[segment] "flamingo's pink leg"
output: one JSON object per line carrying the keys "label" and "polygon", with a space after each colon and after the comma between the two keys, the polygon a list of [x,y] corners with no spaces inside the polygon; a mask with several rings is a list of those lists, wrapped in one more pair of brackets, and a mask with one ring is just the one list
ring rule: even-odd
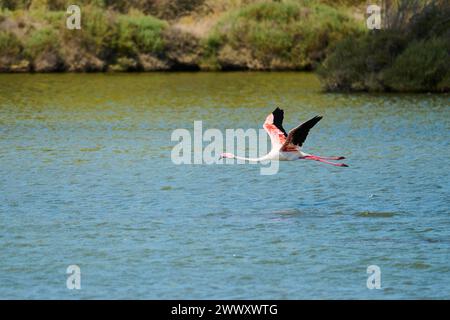
{"label": "flamingo's pink leg", "polygon": [[335,163],[324,160],[324,158],[310,155],[311,156],[306,156],[302,158],[304,159],[313,160],[321,162],[335,166],[343,167],[347,167],[349,166],[343,163]]}
{"label": "flamingo's pink leg", "polygon": [[326,157],[313,155],[311,156],[315,157],[325,160],[342,160],[346,158],[342,156],[336,157],[338,156]]}

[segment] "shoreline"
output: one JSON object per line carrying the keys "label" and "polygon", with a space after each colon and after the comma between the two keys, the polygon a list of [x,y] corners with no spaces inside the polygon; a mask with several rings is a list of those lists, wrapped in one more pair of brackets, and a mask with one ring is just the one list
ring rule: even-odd
{"label": "shoreline", "polygon": [[[424,7],[407,6],[407,0],[402,0],[406,7],[401,9],[393,7],[393,14],[399,22],[380,30],[367,31],[363,15],[355,14],[361,11],[350,2],[343,6],[334,6],[323,0],[315,2],[273,2],[256,0],[246,4],[207,10],[201,14],[192,8],[177,18],[164,16],[161,12],[136,8],[128,10],[92,5],[84,6],[79,29],[68,29],[64,23],[66,16],[63,6],[51,7],[42,5],[14,10],[0,10],[0,74],[86,73],[211,72],[315,72],[326,92],[396,92],[445,93],[450,91],[449,47],[447,27],[450,7],[439,0],[434,0]],[[433,28],[429,27],[430,16],[434,17]],[[413,18],[404,18],[406,12]]]}
{"label": "shoreline", "polygon": [[[46,75],[55,76],[87,75],[106,76],[130,76],[128,75],[142,76],[154,74],[154,75],[187,74],[233,74],[237,73],[246,74],[305,74],[316,77],[318,80],[320,77],[316,71],[296,70],[235,70],[166,70],[144,71],[99,71],[85,72],[71,71],[49,72],[0,72],[0,79],[4,76],[48,76]],[[409,90],[401,91],[393,91],[395,90],[385,91],[356,90],[327,91],[323,86],[320,92],[324,94],[330,94],[343,95],[347,94],[358,95],[388,95],[432,95],[445,96],[449,94],[449,91],[431,91],[421,90],[413,91]]]}

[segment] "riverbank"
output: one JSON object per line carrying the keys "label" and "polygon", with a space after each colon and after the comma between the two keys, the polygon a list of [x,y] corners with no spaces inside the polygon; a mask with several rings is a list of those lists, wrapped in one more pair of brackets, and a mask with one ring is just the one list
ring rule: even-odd
{"label": "riverbank", "polygon": [[114,2],[85,0],[80,1],[81,13],[81,30],[69,30],[66,26],[68,0],[11,0],[1,5],[0,18],[0,72],[9,73],[38,72],[140,72],[163,71],[318,71],[324,90],[331,92],[450,92],[450,5],[444,0],[405,0],[387,1],[382,18],[383,29],[369,31],[366,26],[365,1],[353,0],[330,1],[326,0],[287,0],[281,1],[259,0],[214,0],[140,1],[132,2],[119,0]]}
{"label": "riverbank", "polygon": [[0,72],[68,72],[198,70],[313,70],[319,65],[338,41],[348,36],[354,36],[362,31],[363,21],[356,6],[348,5],[356,1],[344,1],[336,5],[329,1],[207,1],[174,1],[173,7],[147,7],[137,4],[132,6],[120,0],[113,6],[100,5],[85,1],[86,5],[81,5],[82,30],[67,30],[66,23],[65,2],[43,1],[31,1],[29,6],[17,4],[9,9],[3,8],[0,14]]}

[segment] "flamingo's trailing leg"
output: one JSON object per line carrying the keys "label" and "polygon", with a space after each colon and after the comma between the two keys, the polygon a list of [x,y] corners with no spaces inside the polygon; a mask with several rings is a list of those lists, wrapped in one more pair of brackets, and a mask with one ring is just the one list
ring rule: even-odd
{"label": "flamingo's trailing leg", "polygon": [[[311,155],[308,156],[304,156],[303,159],[312,160],[318,161],[321,162],[335,166],[342,167],[347,167],[349,166],[343,163],[336,163],[327,161],[324,157],[319,157]],[[338,160],[340,159],[335,159]]]}

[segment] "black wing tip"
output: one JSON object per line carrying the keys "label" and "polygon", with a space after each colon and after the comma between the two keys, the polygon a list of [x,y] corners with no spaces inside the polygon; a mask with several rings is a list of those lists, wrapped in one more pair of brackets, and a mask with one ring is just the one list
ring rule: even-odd
{"label": "black wing tip", "polygon": [[271,113],[275,113],[284,112],[284,110],[279,108],[280,107],[276,107],[276,109]]}

